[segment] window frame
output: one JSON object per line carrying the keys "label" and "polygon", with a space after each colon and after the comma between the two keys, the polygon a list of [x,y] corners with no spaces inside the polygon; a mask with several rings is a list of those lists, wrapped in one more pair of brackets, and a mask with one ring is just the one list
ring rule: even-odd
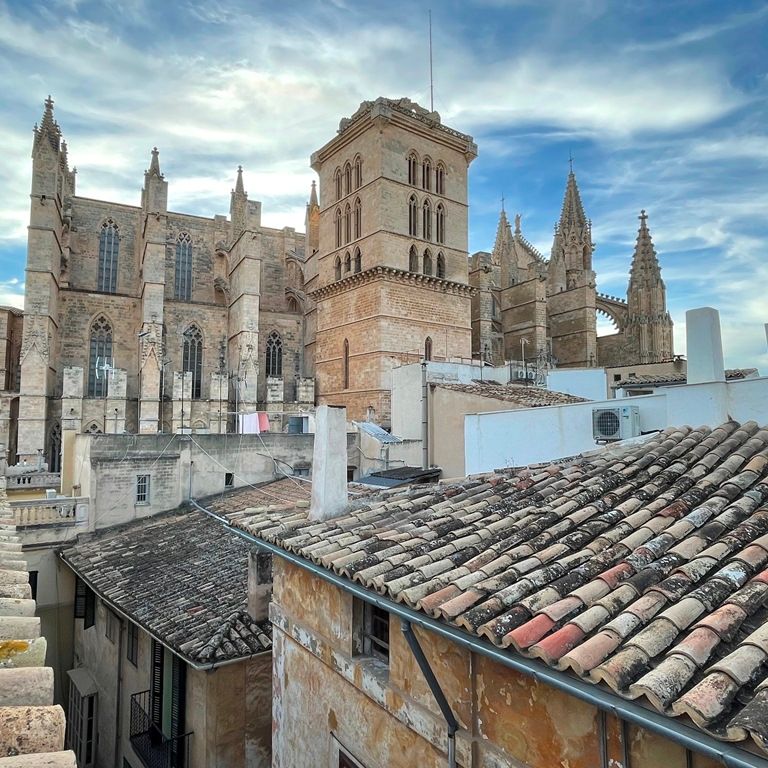
{"label": "window frame", "polygon": [[192,273],[193,251],[193,246],[191,236],[187,233],[182,233],[177,236],[175,254],[174,299],[181,301],[191,301],[192,295],[192,287],[193,277]]}
{"label": "window frame", "polygon": [[120,242],[119,229],[111,218],[103,222],[99,236],[97,291],[112,294],[117,293],[117,282],[119,266],[119,246]]}
{"label": "window frame", "polygon": [[281,335],[276,330],[272,330],[267,337],[265,353],[265,377],[283,378],[283,344]]}
{"label": "window frame", "polygon": [[203,335],[200,327],[193,323],[187,327],[182,336],[182,373],[192,372],[192,386],[191,399],[198,400],[202,398],[203,358]]}
{"label": "window frame", "polygon": [[139,633],[139,628],[137,624],[131,621],[127,621],[126,638],[126,658],[133,666],[138,667]]}
{"label": "window frame", "polygon": [[113,366],[113,331],[112,324],[104,314],[100,314],[95,317],[90,326],[89,337],[88,387],[87,392],[88,398],[107,398],[109,388],[109,376],[108,371],[99,368],[99,360],[109,360],[109,366]]}
{"label": "window frame", "polygon": [[[391,617],[389,612],[370,603],[365,602],[363,607],[362,644],[363,655],[373,658],[384,664],[389,665],[390,657],[390,623]],[[385,639],[376,634],[377,629],[387,638]],[[381,631],[385,624],[386,632]]]}
{"label": "window frame", "polygon": [[120,619],[109,607],[105,605],[105,636],[113,645],[119,637],[120,627]]}
{"label": "window frame", "polygon": [[82,695],[73,680],[69,678],[69,694],[67,700],[66,729],[66,746],[75,753],[77,760],[77,765],[83,768],[91,768],[96,765],[98,718],[98,704],[97,693]]}
{"label": "window frame", "polygon": [[135,505],[149,505],[151,502],[151,475],[147,473],[136,474],[136,484],[135,488],[136,492],[135,497]]}

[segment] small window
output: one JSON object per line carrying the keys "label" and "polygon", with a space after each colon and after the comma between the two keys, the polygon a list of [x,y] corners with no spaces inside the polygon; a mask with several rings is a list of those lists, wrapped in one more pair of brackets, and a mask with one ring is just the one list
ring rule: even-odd
{"label": "small window", "polygon": [[31,597],[34,601],[37,599],[38,577],[38,571],[29,571],[29,581],[31,592]]}
{"label": "small window", "polygon": [[114,643],[117,641],[119,634],[119,618],[108,608],[106,608],[105,635],[110,642]]}
{"label": "small window", "polygon": [[84,619],[84,629],[94,626],[95,621],[95,593],[80,579],[76,577],[75,592],[74,617]]}
{"label": "small window", "polygon": [[136,492],[136,504],[148,504],[150,500],[150,475],[147,474],[137,475]]}
{"label": "small window", "polygon": [[132,622],[128,622],[126,642],[126,659],[135,666],[138,666],[138,658],[139,630],[138,625]]}
{"label": "small window", "polygon": [[620,381],[622,377],[621,374],[613,374],[613,381],[616,382]]}
{"label": "small window", "polygon": [[433,343],[431,337],[427,337],[425,341],[424,352],[424,357],[425,361],[432,361],[432,351]]}
{"label": "small window", "polygon": [[234,487],[234,473],[228,471],[225,475],[225,488],[230,488]]}
{"label": "small window", "polygon": [[350,376],[349,373],[349,343],[347,339],[345,339],[343,345],[343,389],[349,389]]}
{"label": "small window", "polygon": [[389,663],[389,613],[379,607],[366,603],[364,613],[364,636],[363,649],[365,654],[376,658],[385,663]]}

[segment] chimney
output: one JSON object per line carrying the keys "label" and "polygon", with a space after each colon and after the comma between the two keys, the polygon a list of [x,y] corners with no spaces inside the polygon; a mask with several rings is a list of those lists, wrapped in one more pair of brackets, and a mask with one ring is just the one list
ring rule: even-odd
{"label": "chimney", "polygon": [[695,384],[725,381],[725,375],[719,314],[716,309],[707,307],[686,311],[687,361],[687,384]]}
{"label": "chimney", "polygon": [[345,508],[348,502],[347,483],[346,412],[344,407],[321,405],[316,409],[316,429],[314,441],[312,479],[312,495],[309,519],[315,521],[327,520],[339,516]]}

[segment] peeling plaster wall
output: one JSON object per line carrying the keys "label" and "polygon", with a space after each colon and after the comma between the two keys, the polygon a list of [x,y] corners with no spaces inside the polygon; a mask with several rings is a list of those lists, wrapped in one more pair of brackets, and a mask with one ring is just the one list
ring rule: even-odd
{"label": "peeling plaster wall", "polygon": [[[444,721],[400,631],[398,619],[390,620],[390,666],[367,657],[352,655],[356,603],[351,596],[310,574],[275,557],[272,617],[274,625],[273,678],[273,768],[314,768],[335,765],[335,738],[366,768],[442,768],[446,763],[446,734]],[[600,733],[604,724],[609,768],[716,768],[717,762],[694,755],[688,764],[684,748],[631,725],[622,729],[619,719],[607,714],[602,726],[600,713],[592,706],[417,628],[416,633],[461,726],[457,740],[458,763],[465,768],[595,768],[600,765]],[[627,762],[622,739],[626,739]]]}

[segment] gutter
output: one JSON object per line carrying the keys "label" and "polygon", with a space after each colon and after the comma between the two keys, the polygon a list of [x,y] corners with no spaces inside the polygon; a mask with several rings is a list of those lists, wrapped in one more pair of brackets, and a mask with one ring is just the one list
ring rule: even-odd
{"label": "gutter", "polygon": [[406,622],[415,625],[449,640],[464,648],[571,695],[580,700],[677,743],[687,749],[720,762],[728,768],[766,768],[766,759],[732,744],[719,741],[705,732],[656,712],[630,700],[625,700],[595,685],[553,669],[540,662],[508,653],[450,625],[443,623],[365,588],[313,562],[235,527],[223,518],[213,513],[191,500],[195,508],[222,522],[225,528],[260,548],[297,566],[364,601],[385,610]]}

